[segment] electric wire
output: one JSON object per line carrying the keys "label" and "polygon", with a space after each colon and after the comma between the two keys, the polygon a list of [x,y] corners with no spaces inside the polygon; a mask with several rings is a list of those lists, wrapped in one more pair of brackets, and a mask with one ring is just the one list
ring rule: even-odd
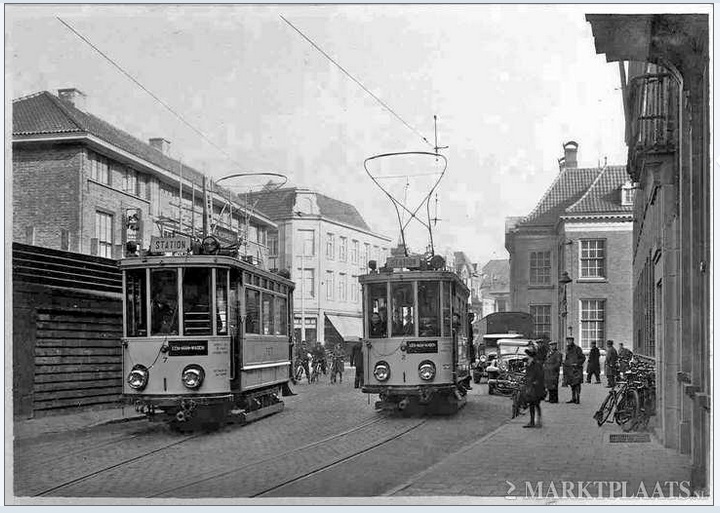
{"label": "electric wire", "polygon": [[385,102],[373,93],[334,59],[324,51],[311,39],[307,36],[288,20],[284,16],[280,15],[280,18],[284,21],[314,47],[319,52],[324,56],[368,94],[387,110],[409,129],[417,135],[432,148],[433,146],[417,129],[413,127],[398,114]]}
{"label": "electric wire", "polygon": [[160,104],[194,132],[219,151],[239,167],[243,167],[231,155],[222,148],[216,144],[207,136],[188,121],[179,113],[155,94],[147,88],[133,76],[78,31],[60,17],[55,17],[79,38],[92,48],[112,65]]}

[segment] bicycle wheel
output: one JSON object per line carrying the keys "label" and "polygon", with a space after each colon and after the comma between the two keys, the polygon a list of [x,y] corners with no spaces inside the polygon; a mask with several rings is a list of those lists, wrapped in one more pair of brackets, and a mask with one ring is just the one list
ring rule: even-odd
{"label": "bicycle wheel", "polygon": [[623,395],[618,402],[616,407],[615,418],[616,423],[620,425],[623,431],[627,432],[634,429],[639,419],[640,414],[639,409],[639,393],[635,390],[628,390]]}
{"label": "bicycle wheel", "polygon": [[296,369],[295,376],[295,380],[298,382],[300,382],[303,376],[304,372],[304,370],[302,366],[300,366]]}
{"label": "bicycle wheel", "polygon": [[617,396],[613,389],[607,396],[596,413],[595,412],[594,419],[596,420],[599,427],[603,425],[607,420],[609,418],[612,411],[615,406],[617,400]]}

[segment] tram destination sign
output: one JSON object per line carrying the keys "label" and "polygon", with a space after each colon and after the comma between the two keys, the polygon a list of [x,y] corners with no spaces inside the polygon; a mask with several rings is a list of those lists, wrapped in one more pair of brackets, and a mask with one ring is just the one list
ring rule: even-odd
{"label": "tram destination sign", "polygon": [[406,344],[406,353],[438,353],[438,343],[436,340],[428,341],[408,341]]}
{"label": "tram destination sign", "polygon": [[152,236],[150,244],[150,251],[155,253],[176,252],[187,252],[189,249],[189,239],[182,237],[158,237]]}
{"label": "tram destination sign", "polygon": [[208,341],[182,340],[180,341],[169,341],[169,356],[204,356],[208,355]]}

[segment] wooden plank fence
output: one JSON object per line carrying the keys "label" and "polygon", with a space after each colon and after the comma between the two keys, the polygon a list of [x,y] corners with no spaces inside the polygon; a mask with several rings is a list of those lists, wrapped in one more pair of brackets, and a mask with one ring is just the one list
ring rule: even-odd
{"label": "wooden plank fence", "polygon": [[74,411],[80,409],[109,407],[118,404],[122,388],[122,357],[120,341],[122,333],[121,276],[115,260],[13,243],[13,294],[14,300],[13,371],[20,376],[14,382],[15,415],[29,416]]}

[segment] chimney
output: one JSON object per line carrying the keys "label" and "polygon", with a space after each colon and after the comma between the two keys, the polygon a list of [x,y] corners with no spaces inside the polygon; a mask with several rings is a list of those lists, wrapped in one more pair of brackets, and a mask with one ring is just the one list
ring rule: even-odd
{"label": "chimney", "polygon": [[577,168],[577,157],[578,143],[574,141],[569,141],[563,145],[564,151],[564,168]]}
{"label": "chimney", "polygon": [[150,138],[149,141],[150,146],[151,146],[162,153],[166,155],[169,153],[170,142],[163,138]]}
{"label": "chimney", "polygon": [[78,89],[74,88],[66,88],[62,89],[58,89],[58,97],[63,100],[69,103],[76,108],[80,110],[85,111],[86,105],[86,95]]}

